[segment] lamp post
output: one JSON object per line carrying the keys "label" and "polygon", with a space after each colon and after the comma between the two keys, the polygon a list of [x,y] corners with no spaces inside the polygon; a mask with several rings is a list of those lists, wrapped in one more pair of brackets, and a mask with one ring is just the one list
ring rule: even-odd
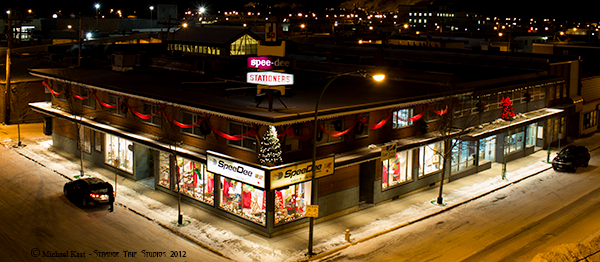
{"label": "lamp post", "polygon": [[[316,103],[314,117],[314,123],[312,145],[312,162],[311,193],[311,205],[318,205],[318,196],[317,191],[315,186],[316,180],[316,140],[318,127],[317,123],[318,117],[318,111],[320,102],[325,92],[332,82],[342,76],[352,74],[358,73],[365,77],[370,76],[365,70],[359,69],[361,70],[357,70],[338,74],[332,77],[326,84],[323,88],[320,94]],[[313,255],[312,249],[313,245],[313,239],[314,217],[310,217],[309,232],[308,254],[311,258]],[[383,75],[376,75],[371,77],[377,81],[382,81],[385,76]]]}
{"label": "lamp post", "polygon": [[98,29],[98,22],[99,14],[100,14],[99,12],[100,4],[96,3],[94,6],[96,10],[96,30],[100,31]]}
{"label": "lamp post", "polygon": [[152,29],[153,25],[152,20],[153,22],[152,15],[152,11],[154,10],[154,6],[150,6],[149,8],[150,10],[151,22],[150,26]]}

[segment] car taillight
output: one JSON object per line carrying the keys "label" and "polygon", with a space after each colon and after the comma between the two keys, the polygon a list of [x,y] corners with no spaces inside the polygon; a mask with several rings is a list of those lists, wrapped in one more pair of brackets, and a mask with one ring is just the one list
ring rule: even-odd
{"label": "car taillight", "polygon": [[91,193],[90,196],[90,197],[94,198],[98,198],[101,196],[99,194],[95,194]]}

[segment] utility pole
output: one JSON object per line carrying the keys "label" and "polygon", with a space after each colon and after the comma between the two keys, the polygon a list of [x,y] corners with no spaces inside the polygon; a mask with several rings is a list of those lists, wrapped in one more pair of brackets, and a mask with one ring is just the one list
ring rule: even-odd
{"label": "utility pole", "polygon": [[82,67],[81,66],[82,45],[83,32],[82,29],[82,17],[80,13],[79,25],[78,32],[77,31],[78,39],[78,68]]}
{"label": "utility pole", "polygon": [[7,12],[7,17],[6,21],[8,22],[7,31],[7,38],[6,61],[6,87],[4,95],[5,95],[5,116],[4,123],[7,124],[10,122],[10,116],[11,110],[10,105],[11,105],[10,101],[11,85],[11,57],[13,36],[14,32],[12,27],[13,21],[19,22],[28,21],[32,21],[28,19],[11,18],[13,11],[9,9]]}
{"label": "utility pole", "polygon": [[12,11],[8,10],[7,14],[8,18],[7,17],[8,23],[7,39],[6,60],[6,73],[5,106],[6,109],[5,114],[5,119],[4,123],[7,124],[10,122],[10,100],[11,80],[10,78],[11,74],[10,70],[11,66],[11,56],[10,58],[12,43],[12,38],[13,34],[12,29],[12,22],[11,15]]}

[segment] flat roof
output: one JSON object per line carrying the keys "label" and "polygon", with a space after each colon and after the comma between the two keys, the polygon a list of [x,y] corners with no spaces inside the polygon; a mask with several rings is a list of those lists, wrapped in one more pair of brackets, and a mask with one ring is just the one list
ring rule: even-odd
{"label": "flat roof", "polygon": [[[171,104],[208,114],[212,114],[244,121],[273,125],[282,125],[313,120],[315,107],[319,95],[326,84],[335,74],[300,70],[293,70],[295,84],[286,88],[286,95],[273,99],[273,110],[268,111],[268,101],[263,101],[257,108],[256,95],[256,85],[245,83],[245,69],[238,72],[231,72],[230,76],[218,75],[211,75],[149,67],[137,69],[130,73],[122,73],[101,68],[91,69],[64,68],[30,69],[30,73],[34,76],[68,82],[78,85],[153,102]],[[442,83],[415,82],[388,78],[380,83],[357,75],[343,75],[332,82],[325,93],[319,105],[319,118],[328,118],[377,110],[406,107],[422,103],[428,103],[440,98],[440,93],[444,92],[465,93],[475,89],[454,90]],[[534,79],[523,80],[524,84],[534,80],[538,81],[557,77],[541,76]]]}

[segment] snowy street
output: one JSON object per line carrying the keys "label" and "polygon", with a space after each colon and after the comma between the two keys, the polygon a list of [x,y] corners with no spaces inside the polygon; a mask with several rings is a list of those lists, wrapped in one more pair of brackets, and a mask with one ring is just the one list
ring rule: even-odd
{"label": "snowy street", "polygon": [[[592,157],[589,168],[579,168],[577,173],[568,173],[556,172],[552,169],[436,216],[399,229],[373,240],[352,246],[331,257],[325,261],[519,261],[532,261],[538,253],[545,253],[562,244],[579,242],[587,238],[596,236],[600,230],[600,151],[591,151]],[[590,261],[598,261],[598,254],[595,259]]]}
{"label": "snowy street", "polygon": [[0,211],[0,244],[0,261],[149,261],[197,261],[199,257],[209,261],[229,261],[219,255],[198,247],[198,245],[118,205],[112,213],[108,211],[108,206],[98,206],[84,209],[65,198],[62,192],[63,185],[69,180],[18,154],[11,148],[0,146]]}
{"label": "snowy street", "polygon": [[[551,251],[592,253],[600,250],[600,151],[600,133],[573,143],[587,146],[592,156],[589,167],[577,169],[577,173],[559,173],[550,169],[543,152],[508,163],[507,181],[501,179],[497,168],[488,171],[488,176],[478,174],[448,183],[444,188],[445,207],[430,203],[437,195],[438,186],[338,218],[316,224],[314,251],[319,255],[313,260],[322,261],[549,261],[541,258],[558,258],[560,254],[547,254]],[[271,238],[259,236],[186,202],[181,204],[186,225],[179,228],[174,222],[177,216],[177,198],[146,187],[130,179],[119,177],[115,210],[112,214],[105,206],[82,209],[63,197],[62,186],[80,172],[78,158],[66,156],[52,147],[50,138],[39,133],[40,125],[26,125],[22,127],[25,146],[18,148],[13,125],[0,127],[0,209],[1,256],[3,261],[44,261],[55,260],[42,255],[69,254],[68,260],[90,261],[107,260],[103,255],[119,255],[109,260],[131,260],[124,251],[137,252],[134,259],[148,260],[142,252],[166,252],[167,258],[152,258],[173,261],[228,261],[306,261],[307,227]],[[114,173],[100,167],[86,166],[85,173],[114,183]],[[353,244],[348,244],[344,238],[344,229],[351,229]],[[186,258],[171,258],[179,251],[185,251]],[[85,260],[71,257],[80,253],[85,254]],[[596,254],[587,261],[600,261]]]}

